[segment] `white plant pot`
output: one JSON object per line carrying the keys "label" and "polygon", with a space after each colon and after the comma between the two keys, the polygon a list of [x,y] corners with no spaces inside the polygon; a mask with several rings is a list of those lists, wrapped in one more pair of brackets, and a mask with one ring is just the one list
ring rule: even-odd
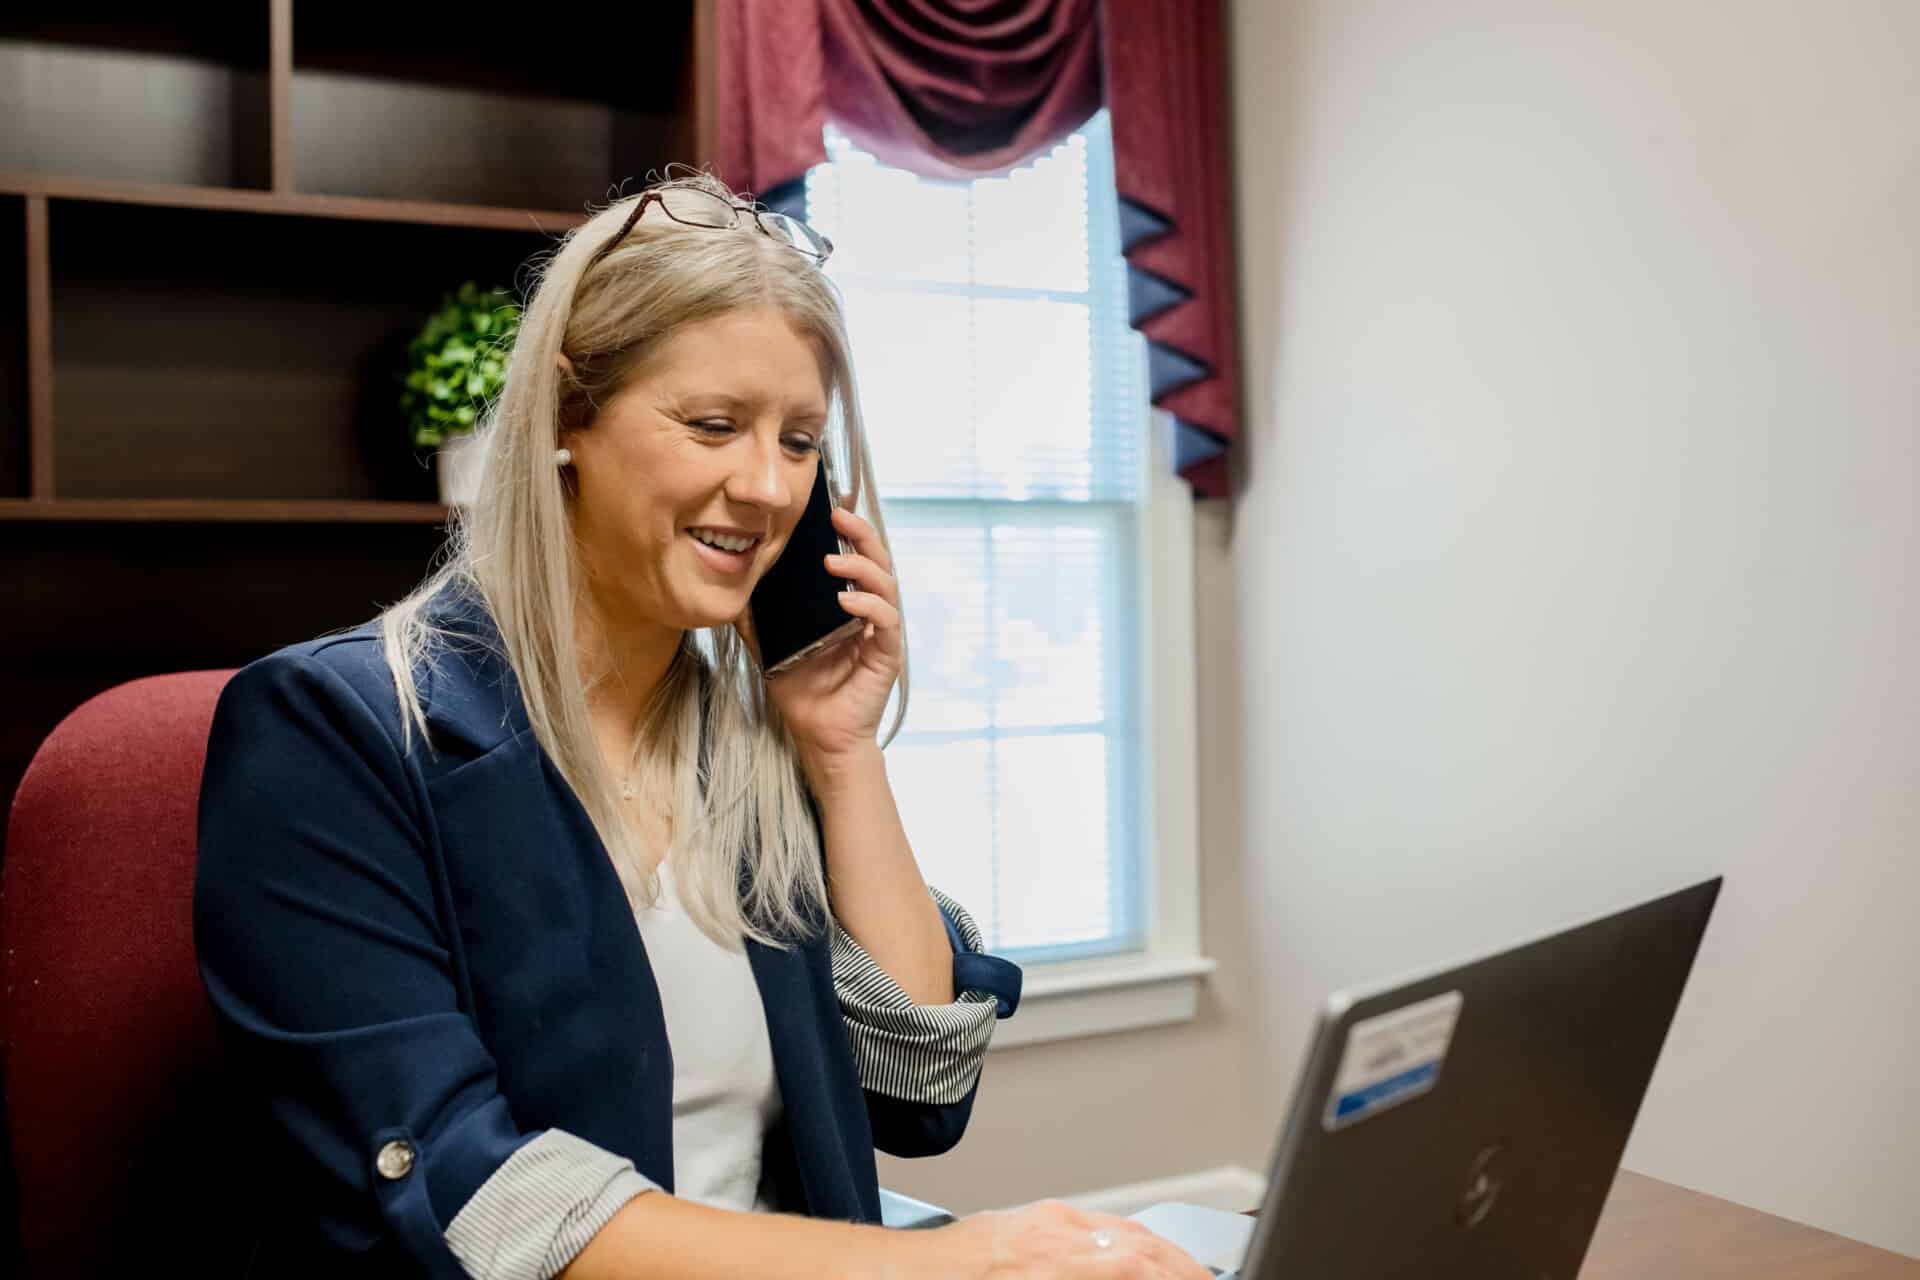
{"label": "white plant pot", "polygon": [[441,502],[448,506],[471,506],[477,497],[484,461],[484,449],[476,432],[466,432],[451,437],[435,454],[435,469]]}

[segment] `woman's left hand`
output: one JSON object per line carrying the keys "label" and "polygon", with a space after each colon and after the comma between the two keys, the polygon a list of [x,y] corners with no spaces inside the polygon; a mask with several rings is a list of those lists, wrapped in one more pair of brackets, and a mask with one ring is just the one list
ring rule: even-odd
{"label": "woman's left hand", "polygon": [[[827,571],[854,584],[855,589],[837,595],[843,610],[867,623],[859,633],[797,663],[767,682],[770,698],[792,734],[809,774],[874,745],[892,686],[900,673],[904,652],[898,590],[887,551],[872,525],[858,515],[836,505],[832,513],[833,524],[854,554],[826,556]],[[745,614],[734,625],[751,645],[750,620]]]}

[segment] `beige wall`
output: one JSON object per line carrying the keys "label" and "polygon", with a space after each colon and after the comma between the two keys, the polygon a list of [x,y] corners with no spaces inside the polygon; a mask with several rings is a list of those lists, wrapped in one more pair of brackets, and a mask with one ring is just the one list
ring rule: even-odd
{"label": "beige wall", "polygon": [[1234,5],[1250,440],[1234,517],[1249,899],[1260,916],[1258,1043],[1290,1064],[1324,988],[1500,942],[1718,871],[1727,886],[1627,1156],[1632,1168],[1920,1254],[1920,680],[1920,7],[1907,0],[1305,0]]}

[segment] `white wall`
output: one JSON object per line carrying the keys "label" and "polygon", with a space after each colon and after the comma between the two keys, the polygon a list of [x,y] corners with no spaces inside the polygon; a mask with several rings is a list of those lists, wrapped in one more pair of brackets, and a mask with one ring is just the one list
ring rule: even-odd
{"label": "white wall", "polygon": [[1920,457],[1920,4],[1905,0],[1396,0],[1237,0],[1231,10],[1250,437],[1232,522],[1242,800],[1258,1058],[1274,1064],[1238,1159],[1261,1167],[1315,1000],[1338,983],[1457,955],[1723,871],[1728,884],[1628,1154],[1629,1167],[1914,1254],[1920,1239]]}

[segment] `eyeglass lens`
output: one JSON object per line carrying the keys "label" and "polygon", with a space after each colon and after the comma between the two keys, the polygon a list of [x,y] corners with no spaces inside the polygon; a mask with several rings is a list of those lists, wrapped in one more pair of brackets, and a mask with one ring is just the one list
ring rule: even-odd
{"label": "eyeglass lens", "polygon": [[787,215],[775,212],[761,212],[758,217],[763,227],[775,237],[804,252],[817,256],[823,256],[829,247],[824,238],[805,224]]}

